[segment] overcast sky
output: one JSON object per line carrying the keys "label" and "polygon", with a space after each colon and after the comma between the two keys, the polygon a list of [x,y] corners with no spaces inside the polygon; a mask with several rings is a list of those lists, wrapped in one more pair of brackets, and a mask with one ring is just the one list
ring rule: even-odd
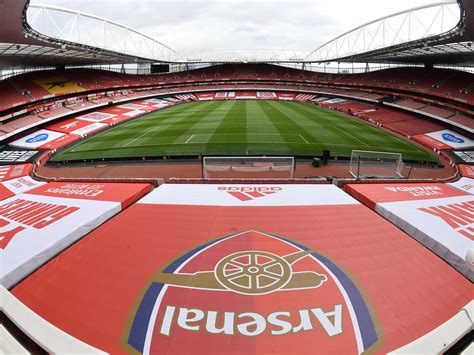
{"label": "overcast sky", "polygon": [[227,49],[314,49],[319,45],[354,27],[388,14],[433,2],[432,0],[285,0],[148,0],[39,0],[34,2],[67,7],[110,19],[139,30],[178,50]]}

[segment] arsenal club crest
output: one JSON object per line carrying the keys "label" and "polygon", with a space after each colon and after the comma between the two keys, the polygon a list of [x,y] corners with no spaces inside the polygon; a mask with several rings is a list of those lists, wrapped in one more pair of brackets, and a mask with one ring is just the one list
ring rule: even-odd
{"label": "arsenal club crest", "polygon": [[285,238],[257,231],[246,231],[208,242],[184,254],[153,275],[149,283],[138,297],[123,336],[123,345],[129,352],[144,353],[227,353],[318,353],[318,349],[332,349],[337,353],[361,353],[373,347],[380,338],[370,308],[356,285],[344,271],[329,259],[316,251]]}

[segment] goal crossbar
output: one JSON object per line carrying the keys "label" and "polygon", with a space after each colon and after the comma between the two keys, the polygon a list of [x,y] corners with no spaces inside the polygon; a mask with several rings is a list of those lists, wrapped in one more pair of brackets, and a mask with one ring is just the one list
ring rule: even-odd
{"label": "goal crossbar", "polygon": [[217,157],[203,157],[202,165],[203,179],[210,179],[237,178],[268,179],[293,179],[295,171],[295,161],[294,157],[257,157],[241,156]]}
{"label": "goal crossbar", "polygon": [[351,156],[349,171],[352,176],[358,179],[361,178],[403,178],[403,171],[404,165],[401,153],[371,151],[353,150]]}

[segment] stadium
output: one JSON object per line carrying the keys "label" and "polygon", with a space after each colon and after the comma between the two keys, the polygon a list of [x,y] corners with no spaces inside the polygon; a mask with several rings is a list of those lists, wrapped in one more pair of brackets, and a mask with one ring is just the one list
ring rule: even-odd
{"label": "stadium", "polygon": [[386,354],[472,354],[474,249],[474,1],[446,0],[387,14],[341,34],[311,50],[176,50],[130,25],[78,10],[20,0],[0,0],[0,353],[11,354],[151,354]]}

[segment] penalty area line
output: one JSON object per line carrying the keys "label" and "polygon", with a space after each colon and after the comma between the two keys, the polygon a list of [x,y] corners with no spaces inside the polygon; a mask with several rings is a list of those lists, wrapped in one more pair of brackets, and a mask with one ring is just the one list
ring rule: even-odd
{"label": "penalty area line", "polygon": [[188,138],[185,143],[186,144],[190,142],[195,135],[194,134]]}
{"label": "penalty area line", "polygon": [[309,143],[300,133],[299,136],[306,144],[310,144]]}

